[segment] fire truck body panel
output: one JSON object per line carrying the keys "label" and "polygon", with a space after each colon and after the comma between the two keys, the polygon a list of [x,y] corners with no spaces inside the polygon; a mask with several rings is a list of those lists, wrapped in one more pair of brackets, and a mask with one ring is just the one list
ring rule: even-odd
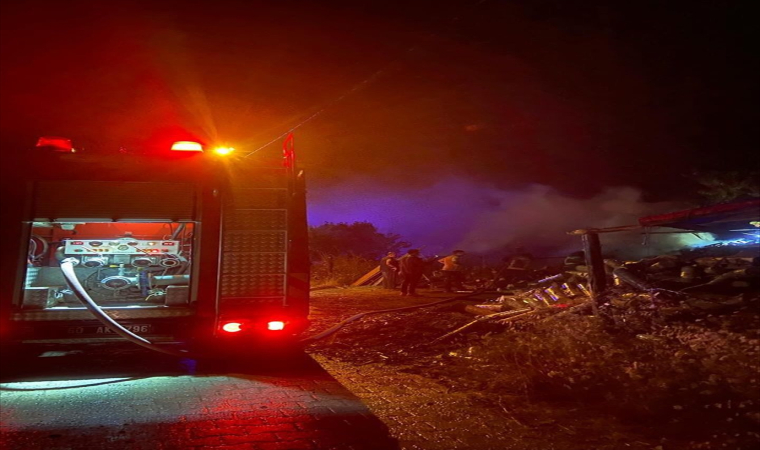
{"label": "fire truck body panel", "polygon": [[[26,160],[25,171],[3,190],[6,227],[12,233],[4,244],[3,267],[11,267],[12,280],[3,280],[0,324],[3,341],[56,341],[76,339],[113,339],[115,335],[85,309],[62,275],[60,264],[65,258],[74,263],[74,271],[90,297],[119,323],[139,335],[156,340],[189,342],[215,346],[242,345],[294,337],[308,325],[308,251],[303,177],[288,167],[262,167],[246,159],[224,160],[201,154],[152,156],[124,155],[88,155],[38,152]],[[239,325],[233,333],[222,329],[229,321]],[[267,329],[271,322],[282,323],[284,330]]]}

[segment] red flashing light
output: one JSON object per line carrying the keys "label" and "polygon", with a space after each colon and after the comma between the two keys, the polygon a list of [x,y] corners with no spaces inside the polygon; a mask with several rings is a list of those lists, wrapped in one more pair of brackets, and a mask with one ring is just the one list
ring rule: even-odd
{"label": "red flashing light", "polygon": [[233,333],[242,331],[241,325],[243,325],[241,323],[237,322],[229,322],[222,325],[221,329],[226,332]]}
{"label": "red flashing light", "polygon": [[279,331],[284,330],[285,326],[285,322],[281,321],[271,321],[267,323],[267,329],[271,331]]}
{"label": "red flashing light", "polygon": [[289,133],[285,139],[283,143],[283,163],[284,167],[292,169],[295,168],[295,159],[294,138],[293,133]]}
{"label": "red flashing light", "polygon": [[172,144],[171,150],[174,151],[202,152],[203,148],[201,144],[197,142],[187,141],[177,141]]}
{"label": "red flashing light", "polygon": [[40,137],[37,142],[36,147],[41,148],[50,149],[56,152],[70,153],[74,153],[75,150],[70,139],[59,137],[51,137],[47,136],[45,137]]}

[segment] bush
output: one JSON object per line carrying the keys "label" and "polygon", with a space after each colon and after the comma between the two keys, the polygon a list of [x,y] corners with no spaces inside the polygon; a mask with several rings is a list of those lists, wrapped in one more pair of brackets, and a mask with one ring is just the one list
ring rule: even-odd
{"label": "bush", "polygon": [[367,273],[378,265],[378,261],[354,255],[338,255],[340,256],[326,257],[324,260],[312,265],[311,280],[312,286],[316,287],[321,286],[340,286],[349,285]]}
{"label": "bush", "polygon": [[598,406],[626,419],[653,424],[667,424],[672,437],[693,440],[693,448],[749,448],[760,441],[760,341],[760,314],[746,310],[724,317],[709,317],[689,323],[651,325],[650,333],[632,334],[624,332],[598,317],[567,315],[537,322],[522,330],[514,329],[489,337],[471,353],[474,358],[503,367],[498,374],[485,378],[473,366],[468,376],[479,378],[481,388],[495,398],[506,395],[525,395],[536,400],[570,400]]}
{"label": "bush", "polygon": [[401,241],[399,235],[390,233],[385,234],[378,231],[375,226],[367,222],[355,222],[351,224],[343,223],[327,223],[317,226],[309,227],[310,252],[314,260],[324,260],[325,255],[353,255],[368,259],[378,259],[390,251],[398,252],[401,248],[408,247],[408,243]]}

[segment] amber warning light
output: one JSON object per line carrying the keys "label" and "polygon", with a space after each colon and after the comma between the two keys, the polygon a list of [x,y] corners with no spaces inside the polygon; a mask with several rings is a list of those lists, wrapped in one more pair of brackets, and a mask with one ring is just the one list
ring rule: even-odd
{"label": "amber warning light", "polygon": [[214,153],[224,156],[228,155],[234,152],[235,150],[234,148],[230,147],[218,147],[214,149]]}
{"label": "amber warning light", "polygon": [[174,142],[171,148],[172,151],[203,152],[203,148],[200,143],[189,141],[178,141]]}

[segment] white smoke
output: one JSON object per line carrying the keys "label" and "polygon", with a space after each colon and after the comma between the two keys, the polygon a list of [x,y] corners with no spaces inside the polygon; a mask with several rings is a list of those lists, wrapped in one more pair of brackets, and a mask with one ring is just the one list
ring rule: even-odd
{"label": "white smoke", "polygon": [[[682,209],[688,205],[665,202],[652,203],[644,202],[640,191],[631,187],[611,187],[590,198],[578,198],[560,192],[549,186],[533,185],[519,189],[504,190],[483,183],[458,177],[449,177],[425,187],[403,189],[379,180],[357,180],[323,188],[311,188],[309,201],[311,223],[365,221],[375,224],[381,231],[397,233],[417,247],[423,247],[426,253],[445,253],[457,247],[476,254],[495,254],[523,247],[535,254],[560,255],[580,249],[581,243],[579,236],[572,236],[567,233],[576,229],[612,227],[637,224],[640,217]],[[690,234],[659,234],[646,237],[638,230],[632,232],[602,234],[603,251],[630,258],[657,254],[682,248],[687,239],[700,239]]]}
{"label": "white smoke", "polygon": [[[562,253],[578,250],[581,241],[578,236],[568,235],[569,231],[578,229],[615,227],[638,224],[639,217],[680,209],[685,206],[668,202],[650,203],[643,202],[640,190],[629,187],[612,187],[590,198],[580,199],[563,194],[552,188],[540,185],[534,185],[518,192],[512,191],[502,192],[500,204],[491,210],[481,212],[471,224],[471,228],[458,246],[482,253],[487,253],[499,248],[530,247]],[[643,230],[636,229],[627,232],[605,233],[600,235],[606,251],[628,257],[637,257],[671,251],[684,247],[686,236],[692,239],[699,239],[692,235],[672,234],[643,235]]]}

